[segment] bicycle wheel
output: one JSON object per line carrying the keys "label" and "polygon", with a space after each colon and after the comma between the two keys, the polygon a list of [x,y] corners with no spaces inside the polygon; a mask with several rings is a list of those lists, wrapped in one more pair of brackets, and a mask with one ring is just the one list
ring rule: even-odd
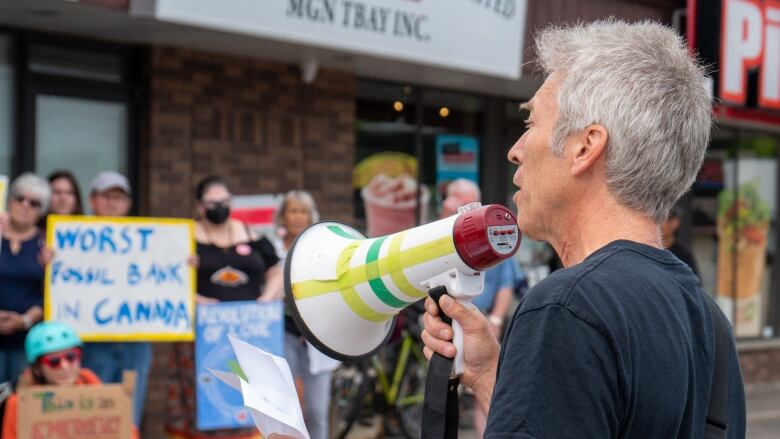
{"label": "bicycle wheel", "polygon": [[413,355],[408,359],[407,368],[402,379],[395,407],[397,417],[402,431],[407,438],[412,439],[419,439],[421,436],[421,426],[424,396],[427,372],[427,364],[425,361],[417,358]]}
{"label": "bicycle wheel", "polygon": [[367,393],[369,382],[365,364],[361,362],[344,363],[333,372],[331,383],[331,398],[329,408],[329,427],[331,439],[344,439],[354,423]]}

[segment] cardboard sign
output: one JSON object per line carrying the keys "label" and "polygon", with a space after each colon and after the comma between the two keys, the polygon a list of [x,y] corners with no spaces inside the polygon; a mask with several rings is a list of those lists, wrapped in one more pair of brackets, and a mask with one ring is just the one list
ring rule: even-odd
{"label": "cardboard sign", "polygon": [[283,305],[281,301],[262,303],[251,301],[240,301],[198,306],[195,349],[196,372],[196,396],[197,428],[203,430],[253,427],[253,421],[240,393],[236,392],[223,382],[215,378],[209,370],[229,370],[239,375],[243,375],[228,338],[228,334],[239,338],[278,356],[283,355]]}
{"label": "cardboard sign", "polygon": [[41,386],[23,387],[18,389],[18,437],[29,439],[130,439],[132,430],[132,421],[134,377],[133,372],[126,372],[123,383],[73,386]]}
{"label": "cardboard sign", "polygon": [[47,245],[55,251],[55,257],[46,270],[44,311],[46,320],[53,319],[72,325],[84,341],[189,341],[193,339],[196,271],[188,263],[189,257],[195,253],[194,221],[181,219],[92,217],[80,216],[49,216],[47,230]]}

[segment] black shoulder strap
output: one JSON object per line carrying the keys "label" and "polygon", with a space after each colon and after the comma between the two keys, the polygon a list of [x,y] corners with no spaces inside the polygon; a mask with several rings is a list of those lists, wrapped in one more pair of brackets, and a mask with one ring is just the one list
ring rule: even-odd
{"label": "black shoulder strap", "polygon": [[728,418],[727,409],[729,377],[729,360],[732,346],[728,329],[729,323],[713,298],[708,297],[714,328],[715,340],[715,357],[713,379],[711,389],[709,407],[706,421],[704,439],[723,439],[727,437]]}
{"label": "black shoulder strap", "polygon": [[[457,389],[459,384],[459,378],[449,379],[452,371],[453,359],[444,357],[434,352],[429,364],[424,397],[421,430],[421,439],[457,439],[459,414]],[[447,292],[444,286],[429,290],[429,295],[438,303],[440,297]],[[451,319],[442,312],[441,317],[444,322],[451,324]]]}

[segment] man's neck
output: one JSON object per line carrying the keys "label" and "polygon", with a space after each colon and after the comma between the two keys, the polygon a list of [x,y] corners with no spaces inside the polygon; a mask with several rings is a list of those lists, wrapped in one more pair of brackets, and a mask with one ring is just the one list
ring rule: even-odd
{"label": "man's neck", "polygon": [[584,200],[566,215],[558,228],[562,232],[548,239],[566,268],[580,263],[591,254],[611,242],[618,240],[628,240],[663,249],[659,226],[650,218],[634,210],[622,206],[610,197],[602,198],[597,202]]}

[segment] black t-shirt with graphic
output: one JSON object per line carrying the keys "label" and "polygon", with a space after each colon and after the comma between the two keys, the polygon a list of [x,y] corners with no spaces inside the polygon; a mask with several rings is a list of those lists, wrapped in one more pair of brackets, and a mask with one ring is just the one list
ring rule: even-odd
{"label": "black t-shirt with graphic", "polygon": [[198,281],[198,293],[203,296],[214,298],[223,301],[235,301],[256,300],[261,294],[264,282],[264,276],[267,270],[279,261],[273,246],[265,237],[257,240],[236,245],[225,249],[212,244],[197,243],[197,253],[199,257],[199,266],[197,271]]}

